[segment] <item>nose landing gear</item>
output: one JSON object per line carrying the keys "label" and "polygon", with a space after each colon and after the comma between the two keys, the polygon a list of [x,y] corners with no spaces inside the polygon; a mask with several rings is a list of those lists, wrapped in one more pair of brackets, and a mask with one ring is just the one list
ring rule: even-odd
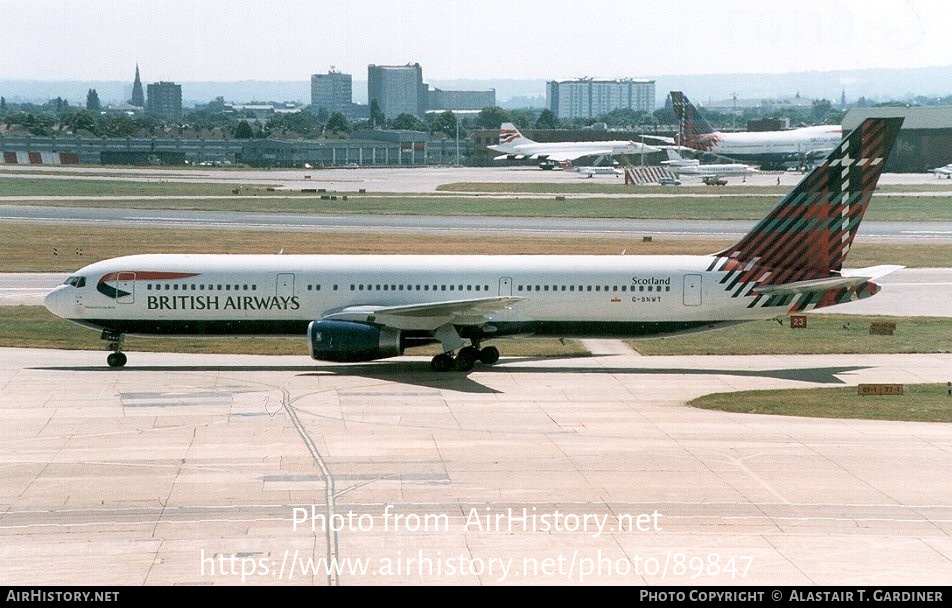
{"label": "nose landing gear", "polygon": [[101,335],[101,339],[109,341],[108,349],[112,351],[107,357],[107,365],[111,368],[118,369],[124,367],[127,361],[127,357],[122,351],[123,334],[112,332],[104,329]]}

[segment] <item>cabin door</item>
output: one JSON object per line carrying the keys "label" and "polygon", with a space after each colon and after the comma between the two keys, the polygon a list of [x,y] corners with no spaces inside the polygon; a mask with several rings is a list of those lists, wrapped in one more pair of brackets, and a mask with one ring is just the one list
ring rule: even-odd
{"label": "cabin door", "polygon": [[281,273],[277,275],[276,284],[276,296],[280,298],[283,297],[292,297],[294,293],[295,274],[291,273]]}
{"label": "cabin door", "polygon": [[702,303],[702,278],[700,274],[688,274],[684,276],[684,283],[683,302],[685,306],[700,306]]}

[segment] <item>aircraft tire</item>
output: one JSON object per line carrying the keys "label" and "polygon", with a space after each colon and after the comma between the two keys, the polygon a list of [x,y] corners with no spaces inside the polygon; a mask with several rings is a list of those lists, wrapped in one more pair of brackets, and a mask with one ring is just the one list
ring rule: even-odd
{"label": "aircraft tire", "polygon": [[448,371],[453,368],[455,363],[452,357],[449,354],[443,353],[433,357],[431,361],[431,368],[435,371],[441,372]]}
{"label": "aircraft tire", "polygon": [[491,365],[498,362],[500,355],[499,350],[493,346],[483,348],[479,350],[479,359],[483,364]]}
{"label": "aircraft tire", "polygon": [[124,367],[127,361],[127,358],[125,354],[121,352],[115,352],[107,355],[107,365],[111,368],[120,368]]}
{"label": "aircraft tire", "polygon": [[463,347],[456,356],[455,365],[457,371],[469,371],[474,367],[479,355],[478,351],[473,347]]}

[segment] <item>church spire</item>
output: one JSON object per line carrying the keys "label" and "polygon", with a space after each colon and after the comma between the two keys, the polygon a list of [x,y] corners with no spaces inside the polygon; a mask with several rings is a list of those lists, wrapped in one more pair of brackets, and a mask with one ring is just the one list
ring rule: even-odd
{"label": "church spire", "polygon": [[131,105],[139,107],[145,107],[145,102],[140,77],[138,64],[136,64],[136,68],[131,100],[129,102]]}

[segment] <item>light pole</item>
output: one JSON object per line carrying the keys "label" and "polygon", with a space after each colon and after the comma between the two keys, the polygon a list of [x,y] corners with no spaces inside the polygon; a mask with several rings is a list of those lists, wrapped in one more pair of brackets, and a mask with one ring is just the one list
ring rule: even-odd
{"label": "light pole", "polygon": [[454,117],[456,129],[456,164],[458,168],[460,165],[460,160],[459,137],[459,117],[454,113]]}

